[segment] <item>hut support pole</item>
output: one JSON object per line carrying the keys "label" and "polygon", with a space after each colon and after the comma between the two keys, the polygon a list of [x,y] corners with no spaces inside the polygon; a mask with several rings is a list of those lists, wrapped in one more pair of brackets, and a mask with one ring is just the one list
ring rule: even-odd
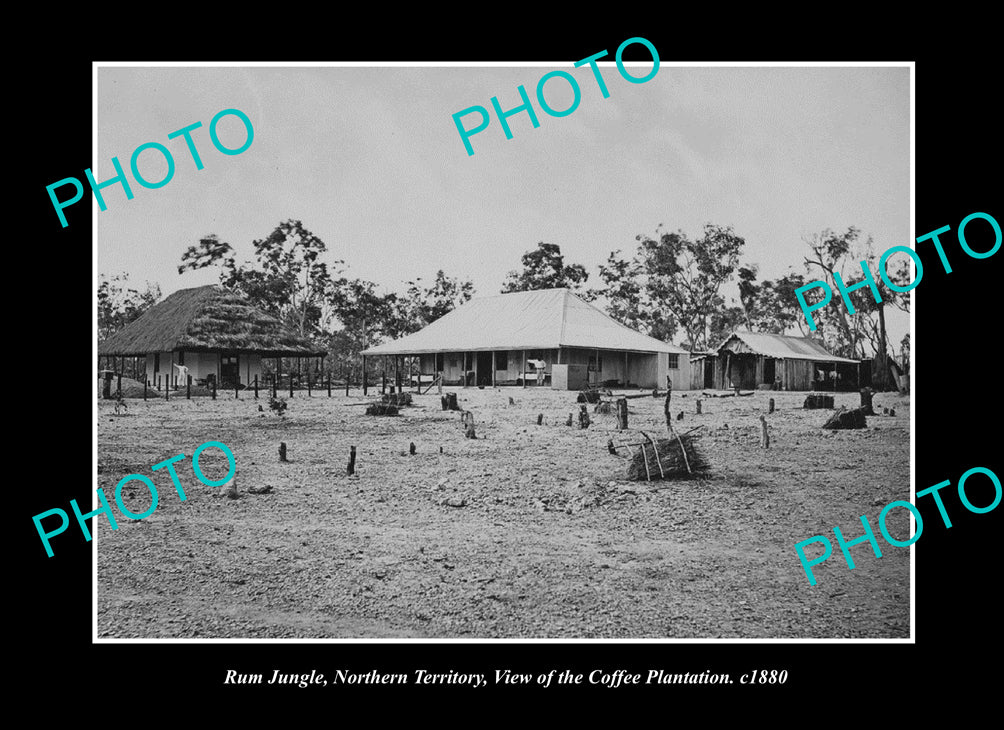
{"label": "hut support pole", "polygon": [[522,383],[524,388],[526,387],[526,368],[527,364],[526,355],[526,351],[525,348],[522,352],[522,359],[520,369]]}
{"label": "hut support pole", "polygon": [[494,350],[492,352],[492,374],[491,383],[494,388],[496,385],[496,354]]}
{"label": "hut support pole", "polygon": [[624,387],[627,388],[628,384],[628,354],[625,350],[624,357]]}

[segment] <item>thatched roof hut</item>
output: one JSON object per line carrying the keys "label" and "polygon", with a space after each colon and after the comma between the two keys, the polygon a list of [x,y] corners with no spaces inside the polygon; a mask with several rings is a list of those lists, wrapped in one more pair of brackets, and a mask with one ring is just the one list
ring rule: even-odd
{"label": "thatched roof hut", "polygon": [[196,381],[218,380],[223,385],[238,383],[248,384],[256,376],[261,376],[261,357],[322,357],[325,353],[312,343],[287,327],[276,318],[257,309],[239,295],[212,285],[177,291],[152,307],[148,311],[98,345],[99,356],[118,357],[146,357],[147,376],[153,384],[161,374],[173,381],[188,374]]}

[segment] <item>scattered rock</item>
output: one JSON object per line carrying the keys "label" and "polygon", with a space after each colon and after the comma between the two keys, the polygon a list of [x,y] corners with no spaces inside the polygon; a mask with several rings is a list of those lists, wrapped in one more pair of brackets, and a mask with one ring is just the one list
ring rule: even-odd
{"label": "scattered rock", "polygon": [[458,508],[463,508],[466,504],[466,498],[452,496],[446,498],[440,502],[441,505],[453,507]]}

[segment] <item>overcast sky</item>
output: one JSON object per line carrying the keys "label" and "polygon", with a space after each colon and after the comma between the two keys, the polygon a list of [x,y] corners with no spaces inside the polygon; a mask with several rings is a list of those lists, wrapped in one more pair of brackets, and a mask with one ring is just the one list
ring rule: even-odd
{"label": "overcast sky", "polygon": [[[638,85],[624,80],[613,63],[599,64],[610,96],[604,99],[588,66],[577,69],[568,64],[509,67],[102,67],[98,69],[98,151],[94,166],[98,182],[115,175],[109,158],[118,155],[136,197],[128,201],[119,185],[103,190],[108,209],[98,214],[98,273],[127,273],[133,286],[155,281],[165,293],[218,281],[214,270],[177,274],[183,251],[211,232],[235,247],[239,261],[252,258],[252,240],[267,236],[281,220],[299,219],[328,245],[331,259],[344,259],[348,274],[376,282],[383,291],[403,291],[405,280],[434,277],[436,270],[474,280],[477,295],[497,294],[506,275],[539,240],[558,244],[567,261],[584,264],[598,287],[597,268],[612,250],[634,251],[638,234],[654,234],[658,224],[698,237],[705,222],[732,226],[747,241],[743,261],[759,264],[761,277],[774,278],[792,270],[802,273],[803,235],[855,225],[874,238],[877,253],[893,245],[910,245],[910,100],[909,67],[679,67],[663,63],[654,78]],[[525,85],[541,124],[535,129],[524,112],[510,118],[514,139],[507,140],[494,114],[488,129],[471,137],[474,155],[467,154],[451,114],[498,97],[504,111],[520,104],[517,85]],[[156,141],[171,149],[176,166],[173,179],[160,189],[145,189],[131,179],[129,159],[136,146]],[[534,94],[540,76],[558,67],[572,73],[581,88],[580,106],[566,117],[544,115]],[[254,143],[242,154],[226,157],[209,141],[210,118],[227,107],[245,111],[254,126]],[[200,120],[203,126],[192,134],[205,168],[197,171],[183,140],[167,134]],[[153,182],[165,176],[166,164],[155,150],[139,156],[140,173]],[[572,102],[570,87],[558,77],[546,85],[548,104],[560,111]],[[244,141],[243,125],[230,115],[218,125],[222,143],[235,148]],[[909,329],[908,318],[897,312],[888,317],[892,349]],[[645,63],[627,68],[641,78],[652,66]],[[476,114],[463,119],[469,128],[480,120]]]}

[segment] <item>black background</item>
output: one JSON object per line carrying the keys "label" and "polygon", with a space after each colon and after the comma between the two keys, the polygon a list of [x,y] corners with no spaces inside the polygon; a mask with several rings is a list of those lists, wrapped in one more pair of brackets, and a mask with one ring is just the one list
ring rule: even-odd
{"label": "black background", "polygon": [[[153,45],[147,29],[106,30],[112,38],[144,39],[134,43],[55,39],[36,67],[26,57],[13,62],[11,107],[30,111],[7,136],[17,161],[8,180],[17,204],[8,208],[8,269],[15,289],[28,286],[27,296],[8,298],[10,311],[31,302],[10,324],[28,335],[9,337],[9,353],[85,362],[68,381],[58,366],[57,386],[43,385],[47,370],[30,364],[33,389],[10,384],[26,398],[19,414],[7,413],[19,433],[9,451],[16,501],[13,551],[25,575],[8,599],[28,625],[13,625],[20,699],[46,703],[46,713],[80,715],[109,692],[142,714],[153,709],[144,699],[156,694],[158,716],[190,715],[193,706],[221,710],[361,706],[371,713],[418,708],[405,697],[446,709],[474,699],[514,700],[517,705],[490,704],[502,713],[531,698],[563,707],[591,708],[593,701],[699,709],[705,720],[762,706],[778,718],[802,706],[862,718],[856,703],[878,700],[888,710],[930,690],[932,704],[978,700],[1002,678],[993,648],[999,641],[999,547],[990,537],[999,529],[1001,509],[982,515],[969,514],[959,504],[953,483],[969,468],[982,465],[1003,476],[993,421],[1001,406],[1000,328],[996,302],[1004,252],[980,261],[964,255],[955,237],[959,222],[971,212],[985,212],[1004,222],[1001,206],[1000,67],[988,22],[920,19],[882,25],[857,17],[820,22],[787,18],[782,26],[759,18],[717,17],[696,21],[637,14],[545,28],[531,20],[487,33],[471,15],[428,17],[412,28],[443,27],[442,31],[409,32],[373,26],[312,28],[301,18],[255,32],[202,22],[175,28]],[[944,495],[954,526],[946,531],[929,496],[919,502],[926,528],[916,547],[916,643],[891,645],[838,642],[658,644],[296,644],[232,643],[92,645],[91,545],[64,535],[54,558],[46,558],[30,516],[75,499],[87,506],[94,485],[91,447],[93,383],[91,372],[93,278],[89,190],[81,203],[66,210],[71,226],[61,230],[44,186],[91,166],[92,60],[155,61],[578,60],[605,48],[611,53],[632,35],[652,40],[663,61],[916,61],[916,236],[949,224],[953,231],[941,236],[954,273],[945,274],[930,242],[919,246],[925,274],[915,299],[916,490],[952,479]],[[496,667],[521,672],[605,669],[730,672],[735,676],[755,668],[788,669],[785,686],[724,687],[684,686],[514,688],[418,687],[223,687],[226,669],[269,674],[275,668],[291,672],[452,670],[493,674]],[[968,494],[977,506],[990,503],[992,492],[977,475]],[[985,224],[977,221],[969,235],[974,250],[987,250]]]}

